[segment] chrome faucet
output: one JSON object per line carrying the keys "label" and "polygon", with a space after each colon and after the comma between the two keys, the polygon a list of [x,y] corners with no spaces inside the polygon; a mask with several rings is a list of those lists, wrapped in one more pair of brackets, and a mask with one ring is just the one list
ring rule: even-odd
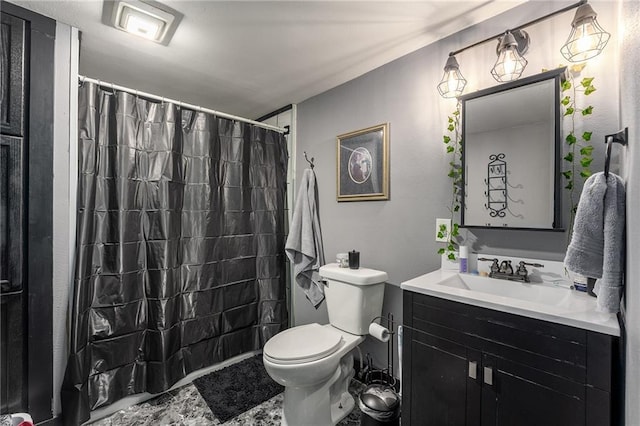
{"label": "chrome faucet", "polygon": [[490,278],[503,279],[528,283],[530,283],[529,272],[525,266],[530,266],[540,268],[544,267],[544,265],[537,263],[531,263],[520,261],[516,270],[514,270],[510,260],[503,260],[500,264],[497,258],[478,258],[478,261],[488,261],[492,262],[489,275]]}

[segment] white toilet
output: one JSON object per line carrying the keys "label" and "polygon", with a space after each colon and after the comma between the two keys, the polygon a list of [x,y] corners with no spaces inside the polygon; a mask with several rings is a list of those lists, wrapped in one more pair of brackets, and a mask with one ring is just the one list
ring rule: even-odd
{"label": "white toilet", "polygon": [[325,294],[330,325],[311,324],[290,328],[275,335],[265,345],[263,351],[263,362],[266,370],[273,379],[285,387],[282,424],[293,426],[325,426],[334,425],[348,415],[354,406],[354,401],[348,391],[349,383],[354,374],[352,350],[364,340],[373,319],[381,315],[385,281],[389,276],[384,272],[363,268],[355,270],[340,267],[336,264],[329,264],[320,268],[320,275],[325,281]]}

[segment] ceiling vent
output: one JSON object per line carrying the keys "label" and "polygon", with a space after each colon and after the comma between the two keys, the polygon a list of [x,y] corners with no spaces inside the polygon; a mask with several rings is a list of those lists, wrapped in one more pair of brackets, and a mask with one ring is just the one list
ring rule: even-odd
{"label": "ceiling vent", "polygon": [[183,15],[167,6],[152,0],[105,0],[103,10],[103,23],[129,33],[164,45],[168,45]]}

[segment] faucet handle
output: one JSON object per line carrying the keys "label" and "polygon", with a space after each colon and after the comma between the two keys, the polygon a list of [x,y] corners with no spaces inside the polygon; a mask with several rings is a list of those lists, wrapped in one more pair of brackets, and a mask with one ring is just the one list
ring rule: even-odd
{"label": "faucet handle", "polygon": [[522,261],[520,261],[519,264],[521,265],[525,265],[539,268],[543,268],[544,266],[543,264],[537,263],[530,263]]}
{"label": "faucet handle", "polygon": [[527,266],[542,268],[544,267],[544,265],[537,263],[530,263],[522,261],[520,261],[518,265],[517,271],[516,274],[524,277],[528,276],[528,271],[526,267]]}
{"label": "faucet handle", "polygon": [[490,267],[491,272],[499,272],[500,268],[499,264],[498,263],[498,259],[496,258],[479,258],[476,260],[481,261],[488,261],[492,262],[492,265]]}

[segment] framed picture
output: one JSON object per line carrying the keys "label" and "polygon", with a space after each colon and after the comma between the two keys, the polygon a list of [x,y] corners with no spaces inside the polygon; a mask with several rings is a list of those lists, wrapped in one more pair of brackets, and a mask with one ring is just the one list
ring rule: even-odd
{"label": "framed picture", "polygon": [[388,123],[386,123],[337,136],[337,201],[389,200],[389,156]]}

